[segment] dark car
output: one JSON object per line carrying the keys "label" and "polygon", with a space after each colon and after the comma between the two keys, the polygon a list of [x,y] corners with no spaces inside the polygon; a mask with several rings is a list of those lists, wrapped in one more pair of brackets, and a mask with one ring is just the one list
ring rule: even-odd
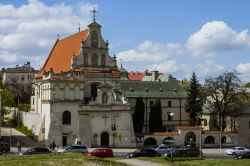
{"label": "dark car", "polygon": [[200,156],[201,153],[200,152],[199,148],[195,146],[186,146],[182,148],[179,149],[185,149],[187,152],[188,157],[196,157]]}
{"label": "dark car", "polygon": [[182,148],[184,149],[178,149],[168,150],[167,153],[164,154],[164,157],[169,158],[171,158],[171,154],[172,152],[172,157],[192,157],[190,156],[189,155],[186,149]]}
{"label": "dark car", "polygon": [[34,147],[36,148],[31,148],[25,151],[19,153],[19,155],[26,155],[41,154],[47,154],[52,152],[47,148],[45,147]]}
{"label": "dark car", "polygon": [[151,157],[160,156],[160,155],[156,150],[152,149],[139,149],[131,153],[128,153],[126,156],[126,158],[141,157]]}
{"label": "dark car", "polygon": [[110,148],[98,148],[96,149],[92,152],[88,152],[87,155],[92,156],[104,158],[107,157],[113,157],[113,150]]}
{"label": "dark car", "polygon": [[8,143],[2,142],[0,142],[0,151],[1,153],[8,152],[10,151],[10,147]]}
{"label": "dark car", "polygon": [[250,151],[246,151],[244,152],[240,152],[240,153],[235,155],[234,158],[235,159],[239,159],[246,158],[250,159]]}
{"label": "dark car", "polygon": [[171,145],[168,145],[162,144],[153,149],[155,150],[159,153],[163,155],[164,154],[170,149],[171,149]]}

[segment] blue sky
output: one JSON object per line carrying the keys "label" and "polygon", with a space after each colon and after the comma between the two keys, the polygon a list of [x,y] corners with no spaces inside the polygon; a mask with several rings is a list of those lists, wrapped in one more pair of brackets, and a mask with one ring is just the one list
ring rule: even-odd
{"label": "blue sky", "polygon": [[99,12],[96,17],[98,22],[103,26],[102,33],[105,40],[109,40],[110,44],[110,55],[116,54],[128,71],[158,70],[161,72],[171,74],[179,79],[189,78],[192,71],[195,71],[202,82],[208,75],[215,75],[223,73],[225,71],[231,71],[235,69],[241,73],[241,77],[243,81],[250,81],[250,36],[248,31],[250,27],[250,1],[244,0],[237,1],[219,0],[159,0],[155,1],[151,0],[126,0],[122,1],[112,0],[90,0],[86,1],[74,0],[11,0],[1,0],[0,5],[0,58],[3,59],[0,63],[0,67],[10,67],[30,61],[34,67],[42,66],[59,33],[62,39],[73,33],[77,32],[77,25],[80,21],[83,30],[91,21],[91,16],[90,11],[95,5]]}

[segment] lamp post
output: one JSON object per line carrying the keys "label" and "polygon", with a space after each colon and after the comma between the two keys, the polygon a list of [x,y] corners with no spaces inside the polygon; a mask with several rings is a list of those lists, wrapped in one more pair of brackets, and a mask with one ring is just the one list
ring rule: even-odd
{"label": "lamp post", "polygon": [[2,125],[1,126],[2,122],[2,106],[1,93],[1,92],[4,90],[0,89],[0,139],[1,137],[1,127]]}
{"label": "lamp post", "polygon": [[[200,142],[199,140],[200,144],[200,157],[202,157],[202,112],[198,112],[200,113],[195,113],[198,115],[199,119],[200,123],[199,121],[200,129]],[[196,102],[200,100],[200,97],[197,97],[196,100]]]}
{"label": "lamp post", "polygon": [[171,162],[173,162],[173,140],[174,142],[173,135],[173,121],[174,113],[172,112],[170,113],[171,121],[171,129],[172,135],[171,148]]}
{"label": "lamp post", "polygon": [[200,113],[200,157],[202,157],[202,116]]}

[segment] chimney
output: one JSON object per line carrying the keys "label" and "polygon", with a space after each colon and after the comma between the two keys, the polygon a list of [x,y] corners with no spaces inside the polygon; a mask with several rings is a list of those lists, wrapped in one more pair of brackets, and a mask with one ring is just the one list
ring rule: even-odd
{"label": "chimney", "polygon": [[159,71],[152,71],[152,75],[153,81],[157,81],[155,80],[157,79],[159,75]]}

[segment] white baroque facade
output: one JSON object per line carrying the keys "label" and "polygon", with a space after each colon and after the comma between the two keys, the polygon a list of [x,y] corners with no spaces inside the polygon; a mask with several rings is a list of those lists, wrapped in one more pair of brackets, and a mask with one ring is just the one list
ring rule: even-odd
{"label": "white baroque facade", "polygon": [[101,33],[101,27],[97,22],[93,21],[88,27],[88,29],[63,39],[57,40],[41,71],[37,75],[33,86],[35,90],[34,96],[31,99],[31,108],[32,112],[40,115],[40,120],[36,122],[36,129],[33,130],[39,141],[45,141],[46,147],[54,141],[57,146],[64,146],[74,144],[77,140],[89,147],[101,146],[120,147],[131,147],[135,146],[135,140],[132,120],[132,116],[129,104],[122,103],[120,91],[120,75],[116,63],[116,57],[110,57],[108,51],[108,42],[104,42]]}

